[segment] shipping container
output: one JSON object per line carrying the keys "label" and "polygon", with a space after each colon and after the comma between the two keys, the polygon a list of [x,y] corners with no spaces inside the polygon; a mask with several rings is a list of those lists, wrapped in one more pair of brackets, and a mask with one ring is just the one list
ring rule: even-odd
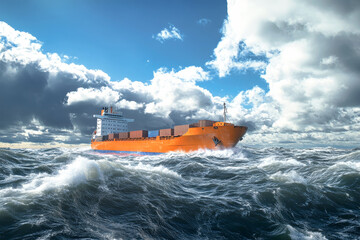
{"label": "shipping container", "polygon": [[102,135],[102,139],[103,141],[108,140],[108,135],[104,135],[103,137]]}
{"label": "shipping container", "polygon": [[197,123],[193,123],[189,125],[190,128],[199,127],[200,126],[198,122]]}
{"label": "shipping container", "polygon": [[174,127],[174,136],[179,136],[184,134],[188,131],[189,127],[188,123],[187,125],[179,125]]}
{"label": "shipping container", "polygon": [[161,129],[159,132],[160,136],[173,136],[174,134],[174,129],[170,128],[171,129]]}
{"label": "shipping container", "polygon": [[117,137],[114,136],[117,134],[113,133],[110,133],[108,136],[109,141],[110,140],[112,140]]}
{"label": "shipping container", "polygon": [[148,137],[155,137],[159,136],[159,130],[151,130],[153,131],[148,131]]}
{"label": "shipping container", "polygon": [[120,139],[124,139],[129,138],[129,132],[120,132],[119,134],[118,132],[119,138]]}
{"label": "shipping container", "polygon": [[215,121],[207,120],[199,120],[199,127],[203,127],[214,126],[212,125],[216,122]]}
{"label": "shipping container", "polygon": [[111,133],[107,136],[109,136],[108,139],[111,140],[115,139],[119,139],[119,133]]}
{"label": "shipping container", "polygon": [[143,138],[148,137],[148,131],[146,130],[139,130],[135,131],[131,131],[130,134],[130,138]]}

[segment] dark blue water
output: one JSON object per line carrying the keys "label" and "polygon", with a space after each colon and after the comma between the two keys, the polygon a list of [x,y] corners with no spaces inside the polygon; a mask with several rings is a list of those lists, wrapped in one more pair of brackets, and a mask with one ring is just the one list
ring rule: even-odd
{"label": "dark blue water", "polygon": [[20,150],[0,149],[0,239],[360,239],[360,149],[343,150],[330,148],[300,149],[270,148],[260,149],[242,147],[231,150],[217,151],[200,151],[188,154],[174,153],[155,156],[128,156],[97,154],[88,149],[62,149]]}

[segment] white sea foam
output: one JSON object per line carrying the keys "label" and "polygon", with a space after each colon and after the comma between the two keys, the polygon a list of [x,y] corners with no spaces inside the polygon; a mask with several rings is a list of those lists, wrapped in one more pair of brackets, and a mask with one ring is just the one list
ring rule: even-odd
{"label": "white sea foam", "polygon": [[280,171],[275,173],[276,174],[272,174],[269,178],[275,181],[283,182],[288,183],[306,183],[306,180],[295,171],[293,170],[289,171],[291,172],[284,173]]}
{"label": "white sea foam", "polygon": [[239,149],[234,148],[232,149],[215,150],[201,149],[193,152],[187,153],[187,156],[192,157],[208,158],[210,157],[232,159],[245,158],[243,154]]}
{"label": "white sea foam", "polygon": [[154,173],[162,175],[170,176],[172,177],[181,178],[181,176],[177,173],[165,167],[160,165],[158,166],[152,166],[148,164],[144,164],[140,162],[139,164],[135,165],[129,165],[123,166],[126,168],[130,170],[132,170],[144,172]]}
{"label": "white sea foam", "polygon": [[261,160],[261,162],[258,166],[259,168],[263,168],[281,166],[305,166],[305,164],[298,161],[294,159],[278,159],[274,156],[270,156]]}
{"label": "white sea foam", "polygon": [[289,230],[290,234],[290,238],[293,240],[326,240],[328,239],[319,232],[313,232],[305,230],[303,231],[296,230],[295,228],[289,225],[287,225],[287,229]]}
{"label": "white sea foam", "polygon": [[231,171],[242,170],[249,168],[246,166],[228,166],[224,167],[220,167],[220,169],[227,171]]}

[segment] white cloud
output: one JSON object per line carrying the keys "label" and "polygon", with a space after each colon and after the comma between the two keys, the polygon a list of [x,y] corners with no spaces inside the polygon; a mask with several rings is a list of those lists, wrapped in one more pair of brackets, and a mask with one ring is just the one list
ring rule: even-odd
{"label": "white cloud", "polygon": [[41,51],[42,43],[29,33],[18,31],[14,29],[6,23],[0,21],[0,37],[4,38],[0,41],[3,46],[0,53],[0,60],[4,62],[14,62],[22,64],[23,66],[31,64],[35,64],[39,66],[41,70],[49,73],[56,74],[59,72],[65,72],[72,75],[74,79],[86,82],[106,82],[110,80],[110,78],[107,74],[100,70],[87,69],[85,66],[72,63],[69,64],[64,62],[69,59],[65,55],[63,59],[56,53],[47,53],[45,54]]}
{"label": "white cloud", "polygon": [[70,106],[82,102],[92,102],[98,105],[113,105],[119,108],[129,109],[134,110],[139,109],[144,107],[144,112],[150,114],[162,117],[167,118],[171,112],[176,111],[183,112],[196,111],[203,107],[212,105],[212,96],[210,92],[196,85],[198,81],[205,81],[209,79],[209,74],[200,67],[191,66],[178,71],[161,68],[154,72],[154,76],[149,85],[136,81],[132,81],[126,78],[118,82],[110,82],[108,86],[99,89],[91,88],[80,88],[67,94],[67,99],[66,104]]}
{"label": "white cloud", "polygon": [[[134,89],[141,90],[137,93],[146,94],[146,89],[144,89],[145,85],[140,82],[132,82],[128,79],[124,79],[123,81],[119,82],[110,83],[110,85],[106,87],[101,87],[100,89],[94,88],[79,88],[75,91],[70,92],[66,94],[67,100],[66,98],[65,104],[69,106],[74,105],[81,103],[92,103],[98,106],[113,106],[118,109],[125,109],[136,110],[144,107],[144,103],[140,103],[122,98],[123,94],[120,92],[124,90],[137,92]],[[136,88],[133,87],[136,86]]]}
{"label": "white cloud", "polygon": [[264,90],[257,86],[253,87],[253,88],[246,91],[241,91],[233,100],[229,102],[228,109],[230,120],[243,122],[246,125],[252,130],[259,130],[259,131],[270,128],[279,115],[279,108],[265,92]]}
{"label": "white cloud", "polygon": [[176,39],[183,40],[183,38],[179,30],[175,26],[171,25],[170,24],[169,28],[164,28],[161,32],[156,35],[156,37],[152,37],[161,42],[163,42],[169,39]]}
{"label": "white cloud", "polygon": [[147,86],[150,92],[154,101],[146,105],[145,112],[155,114],[166,117],[173,111],[179,111],[186,112],[198,109],[206,105],[210,105],[212,96],[210,92],[196,85],[196,82],[210,79],[209,78],[208,73],[199,67],[190,66],[177,72],[173,70],[169,71],[165,69],[160,69],[154,73],[154,77],[151,81],[151,85]]}
{"label": "white cloud", "polygon": [[117,90],[126,89],[132,92],[144,92],[144,87],[148,85],[144,83],[139,81],[131,81],[130,79],[126,78],[124,78],[124,79],[118,82],[112,82],[112,84],[113,88]]}
{"label": "white cloud", "polygon": [[[274,128],[267,131],[284,131],[288,130],[303,131],[313,131],[318,130],[329,131],[333,128],[339,129],[350,124],[359,125],[357,114],[353,107],[360,107],[360,71],[360,29],[357,23],[360,19],[360,2],[352,1],[346,2],[332,1],[298,1],[278,0],[274,1],[260,0],[228,0],[228,17],[223,26],[223,37],[214,51],[214,59],[206,64],[217,69],[220,77],[228,75],[231,70],[252,68],[256,70],[264,71],[262,76],[270,86],[265,103],[276,106],[277,113],[273,112],[269,120]],[[257,112],[259,108],[250,108],[250,112]],[[249,63],[249,58],[257,67]],[[238,98],[244,98],[243,94]]]}
{"label": "white cloud", "polygon": [[87,89],[80,87],[82,88],[79,88],[75,91],[70,92],[66,94],[67,98],[66,103],[67,105],[71,105],[83,102],[92,102],[98,105],[106,105],[108,106],[113,104],[116,103],[119,99],[121,95],[119,92],[115,91],[108,87],[101,87],[100,89],[90,88],[85,88]]}
{"label": "white cloud", "polygon": [[142,103],[138,103],[134,101],[129,101],[125,99],[123,99],[121,100],[115,104],[115,107],[119,109],[125,109],[136,110],[142,108],[143,108],[144,104]]}

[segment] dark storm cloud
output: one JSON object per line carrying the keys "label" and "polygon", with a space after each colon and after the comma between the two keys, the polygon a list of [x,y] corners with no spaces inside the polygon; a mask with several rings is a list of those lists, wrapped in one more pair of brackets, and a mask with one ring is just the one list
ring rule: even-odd
{"label": "dark storm cloud", "polygon": [[157,117],[152,114],[146,114],[141,110],[122,110],[123,114],[128,118],[130,118],[136,120],[132,123],[129,123],[129,129],[132,130],[139,130],[143,129],[152,130],[170,128],[174,125],[172,120],[167,118]]}
{"label": "dark storm cloud", "polygon": [[[339,85],[340,90],[338,94],[332,96],[332,101],[336,106],[343,107],[349,107],[360,106],[360,80],[360,53],[359,49],[360,43],[360,35],[350,34],[343,34],[336,36],[328,41],[330,43],[326,46],[319,44],[320,51],[325,52],[332,54],[337,57],[337,63],[335,64],[339,71],[333,73],[335,77],[342,79],[342,84]],[[337,75],[337,73],[346,73],[347,77],[346,78],[340,75],[341,74]],[[344,88],[343,86],[347,86]]]}
{"label": "dark storm cloud", "polygon": [[4,116],[0,120],[0,128],[3,129],[18,123],[25,125],[35,118],[45,125],[50,127],[71,129],[73,127],[69,114],[72,110],[76,112],[79,110],[74,107],[70,109],[63,104],[67,93],[73,91],[82,86],[99,86],[100,84],[90,84],[82,82],[76,79],[68,73],[60,72],[50,80],[50,73],[42,70],[37,64],[32,64],[24,65],[12,62],[6,62],[0,61],[0,109]]}
{"label": "dark storm cloud", "polygon": [[[0,61],[0,109],[1,113],[0,124],[0,130],[2,130],[0,141],[11,142],[23,141],[40,142],[49,142],[54,141],[59,134],[73,136],[75,135],[68,132],[61,131],[61,129],[73,130],[77,130],[89,139],[96,122],[92,115],[86,115],[86,112],[91,113],[96,113],[100,107],[89,103],[82,106],[68,106],[64,105],[65,98],[67,93],[75,90],[80,87],[99,87],[106,84],[106,80],[101,83],[92,81],[88,82],[81,81],[70,74],[65,72],[59,72],[54,76],[40,68],[38,64],[32,63],[25,65],[14,62],[8,62]],[[36,119],[42,125],[48,128],[49,132],[45,132],[39,135],[33,135],[31,134],[27,137],[18,134],[24,131],[21,127],[26,125],[28,130],[31,130],[31,122]],[[82,142],[74,138],[70,138],[65,142]]]}
{"label": "dark storm cloud", "polygon": [[32,64],[26,66],[22,66],[16,63],[7,63],[0,61],[0,109],[2,116],[0,119],[0,128],[6,128],[18,122],[28,123],[32,118],[35,112],[38,112],[42,101],[43,92],[46,87],[48,74],[38,70],[36,65]]}

